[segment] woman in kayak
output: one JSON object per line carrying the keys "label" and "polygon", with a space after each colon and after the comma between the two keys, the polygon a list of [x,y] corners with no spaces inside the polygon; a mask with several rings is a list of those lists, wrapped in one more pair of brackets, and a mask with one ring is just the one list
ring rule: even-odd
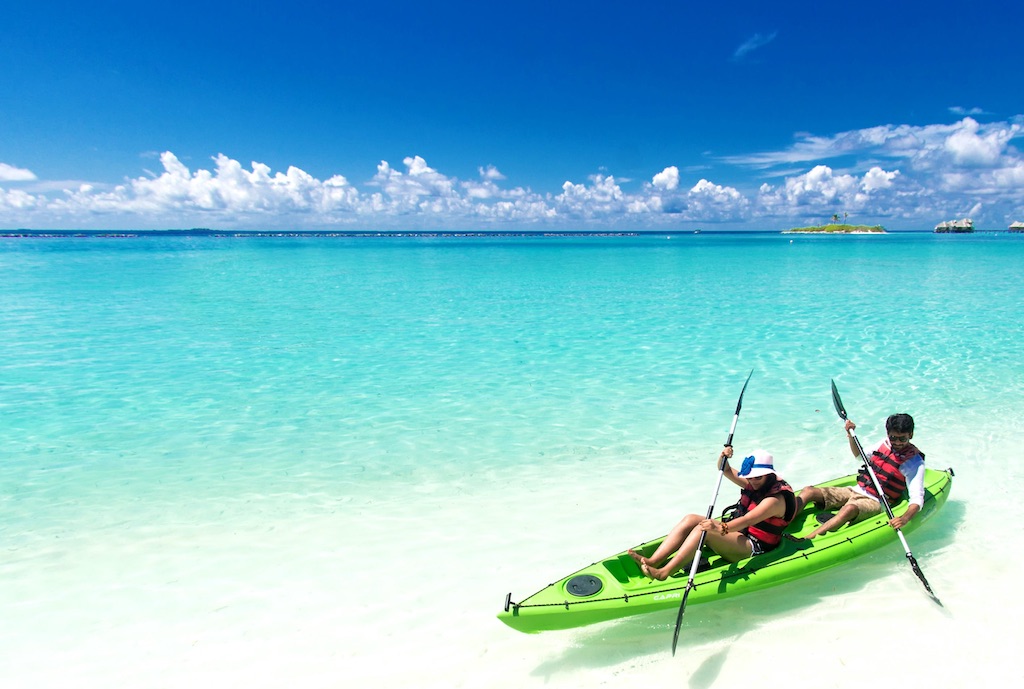
{"label": "woman in kayak", "polygon": [[[728,521],[706,519],[703,515],[689,514],[676,525],[650,557],[644,557],[632,549],[628,552],[646,574],[654,579],[663,580],[679,569],[689,564],[699,543],[701,532],[706,533],[705,542],[717,553],[731,563],[770,551],[781,542],[782,532],[796,515],[796,503],[793,488],[775,473],[772,455],[763,450],[756,450],[744,459],[739,471],[731,467],[728,461],[733,455],[733,447],[727,446],[720,455],[719,462],[723,475],[742,489],[738,513]],[[677,553],[661,567],[656,566],[670,556],[673,552]]]}

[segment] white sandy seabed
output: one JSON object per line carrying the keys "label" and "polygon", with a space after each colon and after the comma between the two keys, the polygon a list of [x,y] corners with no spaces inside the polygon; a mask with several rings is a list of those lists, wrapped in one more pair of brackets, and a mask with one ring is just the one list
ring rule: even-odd
{"label": "white sandy seabed", "polygon": [[[711,484],[643,496],[646,487],[678,482],[678,469],[663,461],[645,473],[627,470],[639,458],[602,462],[601,470],[581,481],[588,458],[553,470],[487,473],[435,482],[421,479],[371,495],[340,498],[308,491],[256,493],[162,504],[159,493],[140,501],[133,520],[123,520],[124,510],[96,511],[74,528],[41,525],[7,550],[2,603],[0,683],[6,687],[349,687],[356,683],[384,687],[557,687],[683,684],[690,687],[735,686],[773,657],[782,671],[764,676],[761,686],[782,686],[792,678],[814,687],[854,687],[856,677],[882,676],[902,687],[989,685],[1022,675],[1014,656],[1021,539],[1002,516],[977,509],[1007,498],[1021,471],[963,456],[949,502],[935,518],[910,537],[911,546],[945,608],[934,605],[914,577],[898,543],[836,570],[772,590],[687,609],[676,657],[669,653],[675,610],[569,631],[524,636],[495,619],[507,591],[517,600],[594,559],[663,533],[680,515],[677,504],[706,505]],[[976,457],[1007,456],[1011,431],[991,435]],[[953,444],[935,437],[929,457],[952,456]],[[814,458],[795,452],[792,474],[807,474]]]}

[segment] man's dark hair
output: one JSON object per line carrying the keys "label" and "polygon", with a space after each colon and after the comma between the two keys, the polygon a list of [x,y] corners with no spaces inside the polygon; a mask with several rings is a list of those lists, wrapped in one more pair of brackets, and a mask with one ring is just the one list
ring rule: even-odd
{"label": "man's dark hair", "polygon": [[912,434],[914,430],[914,420],[909,414],[901,413],[889,415],[886,421],[886,431],[890,434],[894,432],[899,433]]}

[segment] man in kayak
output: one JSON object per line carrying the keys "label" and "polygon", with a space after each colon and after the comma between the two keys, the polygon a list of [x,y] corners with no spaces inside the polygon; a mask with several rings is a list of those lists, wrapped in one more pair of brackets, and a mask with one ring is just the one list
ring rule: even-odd
{"label": "man in kayak", "polygon": [[[727,446],[720,455],[719,462],[723,475],[742,488],[738,514],[728,521],[705,519],[704,515],[690,514],[683,518],[671,531],[651,557],[644,557],[632,549],[628,551],[644,573],[654,579],[663,580],[690,562],[699,543],[701,532],[706,532],[706,543],[717,553],[731,563],[770,551],[780,543],[783,530],[792,520],[797,512],[793,488],[775,473],[772,455],[763,450],[756,450],[744,459],[739,472],[731,467],[727,460],[733,456],[733,447]],[[661,567],[656,566],[674,552],[675,556]]]}
{"label": "man in kayak", "polygon": [[[889,523],[895,530],[904,527],[924,505],[924,455],[911,441],[914,430],[914,420],[909,414],[892,414],[886,421],[887,436],[869,458],[872,467],[887,500],[893,505],[909,494],[910,503],[905,513],[892,519]],[[802,489],[797,499],[798,512],[805,504],[813,502],[818,509],[838,510],[834,516],[805,536],[812,538],[829,531],[833,531],[848,523],[855,523],[879,513],[883,510],[874,483],[863,465],[854,487],[824,487],[808,486]],[[847,418],[845,426],[851,451],[860,459],[860,453],[852,432],[857,425]]]}

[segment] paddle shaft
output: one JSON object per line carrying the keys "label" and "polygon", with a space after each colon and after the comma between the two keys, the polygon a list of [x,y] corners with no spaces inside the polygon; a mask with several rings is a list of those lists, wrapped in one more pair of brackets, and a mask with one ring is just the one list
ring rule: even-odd
{"label": "paddle shaft", "polygon": [[[889,519],[892,520],[895,516],[886,498],[880,483],[869,461],[865,451],[854,429],[850,429],[849,434],[856,446],[861,459],[868,472],[874,486],[879,496],[879,500],[884,508]],[[844,421],[847,420],[844,413],[842,417]],[[902,538],[902,532],[897,530],[900,534]]]}
{"label": "paddle shaft", "polygon": [[[889,520],[893,520],[895,516],[865,451],[854,429],[850,428],[848,432],[854,443],[876,490],[878,498],[886,513]],[[919,565],[911,551],[905,536],[900,528],[895,528],[896,532],[904,550],[907,558],[914,572],[935,602],[942,606],[941,602],[933,592]],[[832,390],[837,412],[843,421],[848,421],[848,417],[836,387],[833,380]]]}
{"label": "paddle shaft", "polygon": [[[706,532],[702,531],[691,563],[687,585],[684,591],[677,617],[672,644],[672,653],[674,657],[676,649],[687,598],[694,585],[694,581],[700,561],[700,552],[706,536]],[[726,458],[720,456],[718,475],[711,501],[706,513],[706,519],[711,519],[723,477]],[[731,446],[741,409],[743,395],[753,371],[752,369],[741,391],[730,429],[726,442],[725,447]]]}

